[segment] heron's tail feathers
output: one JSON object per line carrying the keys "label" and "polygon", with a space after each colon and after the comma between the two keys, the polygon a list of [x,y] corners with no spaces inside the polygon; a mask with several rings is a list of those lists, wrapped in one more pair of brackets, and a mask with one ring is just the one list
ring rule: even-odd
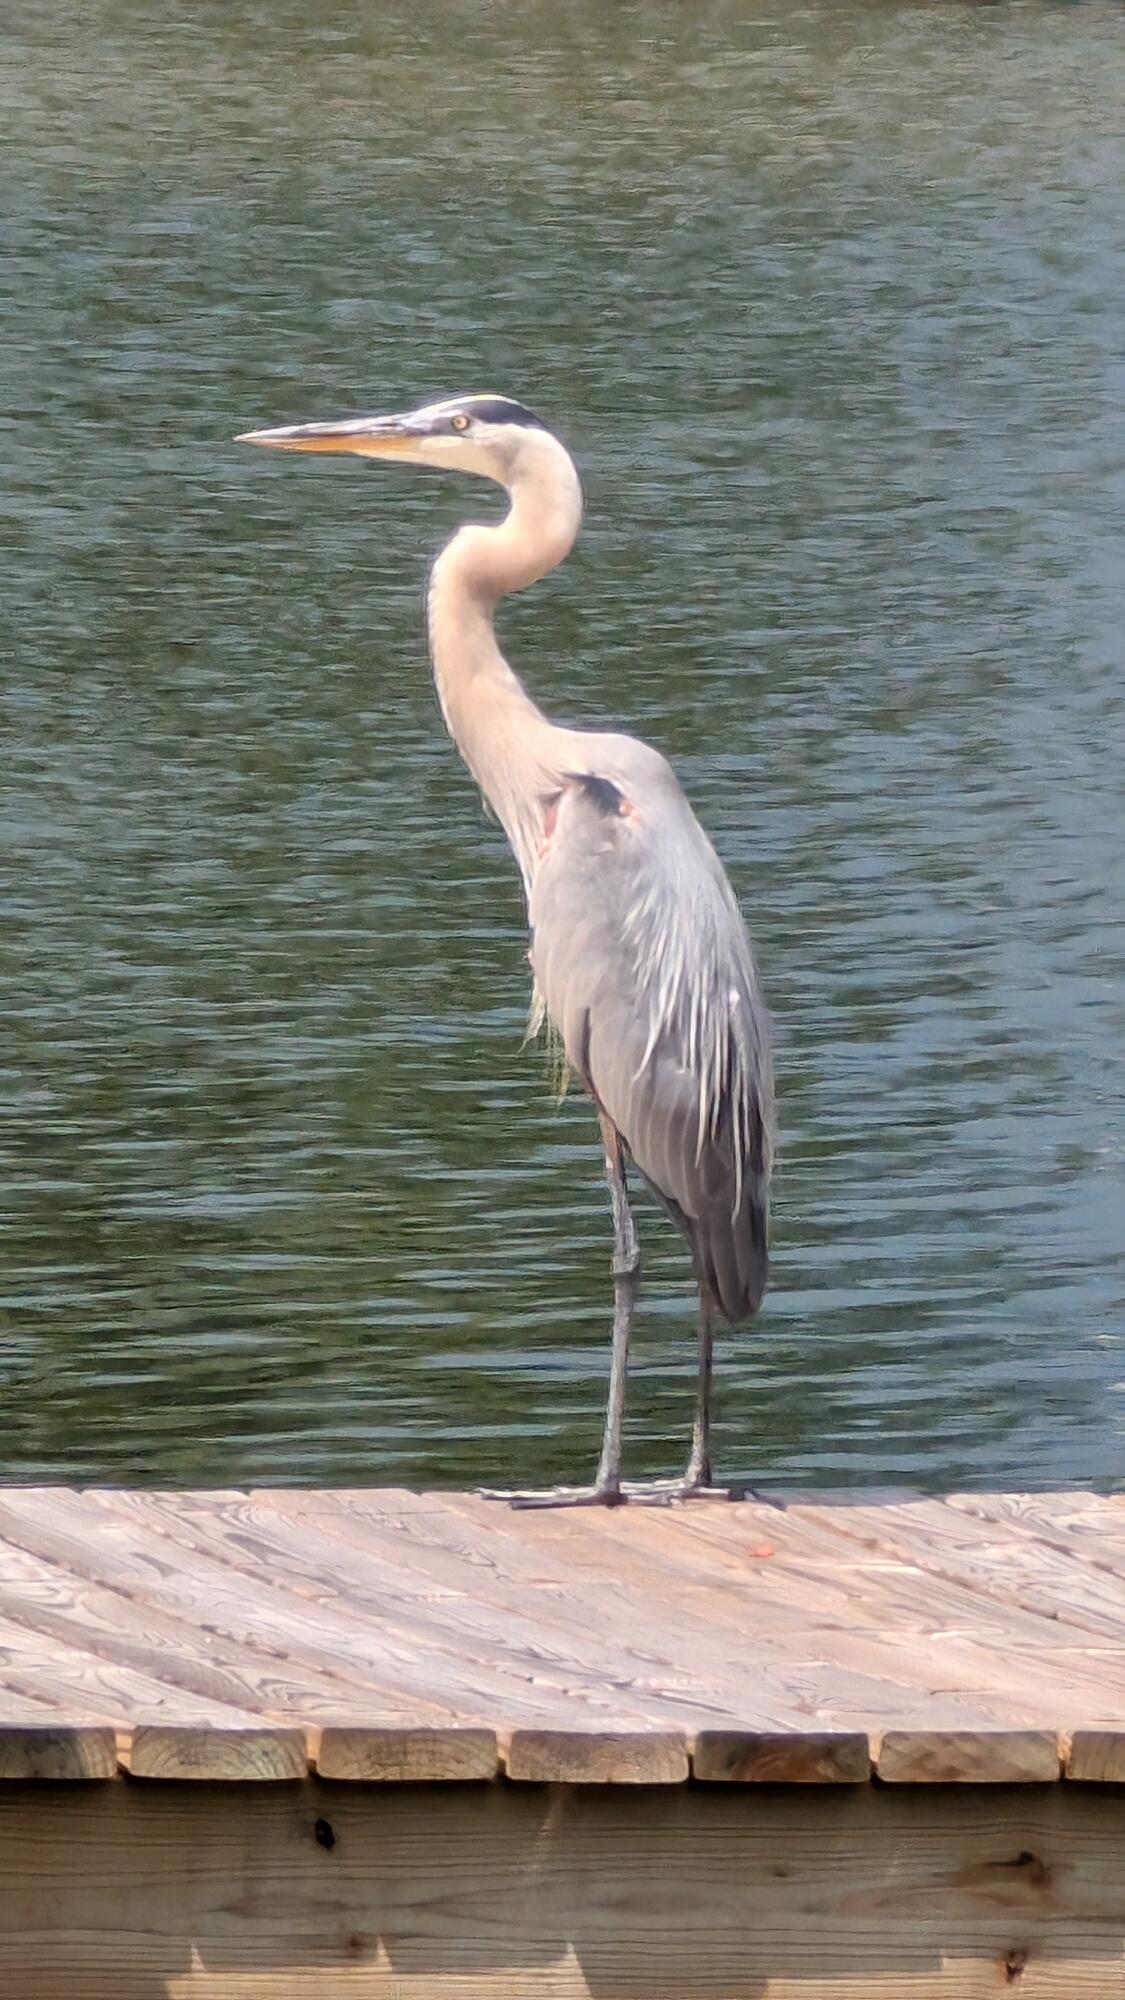
{"label": "heron's tail feathers", "polygon": [[649,1178],[648,1184],[690,1245],[697,1282],[725,1319],[736,1325],[750,1319],[759,1307],[767,1285],[769,1263],[768,1242],[768,1184],[764,1176],[755,1176],[743,1184],[738,1208],[732,1213],[729,1204],[721,1200],[705,1202],[697,1216],[691,1216]]}
{"label": "heron's tail feathers", "polygon": [[768,1214],[764,1187],[744,1186],[738,1210],[732,1215],[728,1204],[710,1207],[698,1218],[689,1219],[687,1229],[698,1279],[728,1322],[746,1322],[756,1311],[765,1292],[768,1274]]}

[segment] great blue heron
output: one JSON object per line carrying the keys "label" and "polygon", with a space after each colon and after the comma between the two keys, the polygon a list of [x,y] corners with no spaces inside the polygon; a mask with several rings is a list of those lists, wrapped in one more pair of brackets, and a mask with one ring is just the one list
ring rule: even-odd
{"label": "great blue heron", "polygon": [[[523,875],[531,929],[535,1012],[554,1023],[568,1062],[598,1110],[615,1233],[612,1354],[603,1443],[594,1485],[516,1497],[558,1504],[684,1498],[709,1488],[713,1319],[745,1322],[760,1304],[767,1277],[767,1211],[773,1119],[768,1027],[749,942],[727,875],[663,755],[630,735],[563,728],[546,719],[502,656],[494,631],[494,608],[505,593],[526,587],[553,569],[571,551],[583,513],[580,480],[566,448],[529,409],[498,395],[477,394],[429,404],[409,413],[250,431],[238,440],[296,451],[348,453],[482,475],[507,489],[511,507],[499,526],[464,525],[434,562],[428,594],[428,641],[445,725],[504,829]],[[700,1293],[698,1387],[690,1459],[680,1481],[625,1484],[620,1474],[625,1382],[639,1255],[625,1177],[630,1157],[688,1241]]]}

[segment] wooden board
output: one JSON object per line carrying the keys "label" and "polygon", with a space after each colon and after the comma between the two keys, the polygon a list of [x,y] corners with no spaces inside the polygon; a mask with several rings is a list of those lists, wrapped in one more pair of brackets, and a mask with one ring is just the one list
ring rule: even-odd
{"label": "wooden board", "polygon": [[921,1498],[896,1494],[708,1502],[663,1509],[524,1511],[469,1495],[379,1490],[192,1493],[0,1488],[0,1779],[107,1779],[120,1765],[135,1778],[294,1782],[311,1770],[356,1783],[489,1782],[500,1767],[512,1784],[683,1785],[687,1777],[721,1788],[786,1783],[848,1789],[875,1775],[894,1784],[1118,1783],[1125,1779],[1125,1501],[1078,1492]]}
{"label": "wooden board", "polygon": [[364,1785],[306,1780],[290,1785],[0,1784],[0,1991],[19,2000],[401,2000],[937,2000],[984,2000],[1005,1992],[1041,2000],[1119,2000],[1125,1990],[1125,1889],[1120,1862],[1123,1803],[1114,1787],[1058,1784],[1040,1787],[712,1786]]}

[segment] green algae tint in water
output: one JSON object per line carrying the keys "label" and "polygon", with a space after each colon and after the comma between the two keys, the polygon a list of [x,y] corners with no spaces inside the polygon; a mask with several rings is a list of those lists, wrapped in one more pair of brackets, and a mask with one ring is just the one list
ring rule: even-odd
{"label": "green algae tint in water", "polygon": [[[594,1127],[580,1103],[552,1109],[540,1055],[520,1051],[528,979],[516,873],[439,727],[419,631],[420,584],[431,550],[486,491],[413,471],[267,459],[229,442],[246,426],[494,387],[539,407],[573,444],[589,488],[588,528],[569,567],[505,613],[505,638],[536,692],[561,719],[629,724],[671,753],[744,898],[776,1020],[782,1127],[773,1287],[757,1327],[723,1344],[718,1447],[728,1471],[787,1482],[1035,1483],[1118,1477],[1125,1257],[1122,566],[1125,29],[1117,8],[659,5],[164,8],[100,3],[29,10],[8,34],[2,97],[9,331],[0,480],[5,552],[0,998],[3,1010],[2,1339],[5,1477],[181,1481],[522,1480],[585,1474],[595,1453],[607,1351],[609,1242]],[[647,1274],[628,1448],[635,1469],[673,1469],[686,1450],[693,1346],[686,1256],[646,1205]]]}

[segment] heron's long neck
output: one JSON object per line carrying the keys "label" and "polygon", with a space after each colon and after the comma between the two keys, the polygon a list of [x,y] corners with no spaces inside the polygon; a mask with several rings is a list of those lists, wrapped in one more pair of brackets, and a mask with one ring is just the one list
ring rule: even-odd
{"label": "heron's long neck", "polygon": [[495,637],[494,610],[501,596],[529,585],[555,567],[572,548],[581,517],[581,489],[569,459],[558,446],[556,459],[520,475],[512,484],[510,512],[498,527],[471,526],[460,530],[439,557],[432,572],[428,603],[429,637],[436,685],[445,721],[460,753],[505,830],[528,886],[538,853],[546,803],[559,784],[560,732],[539,710],[501,654]]}

